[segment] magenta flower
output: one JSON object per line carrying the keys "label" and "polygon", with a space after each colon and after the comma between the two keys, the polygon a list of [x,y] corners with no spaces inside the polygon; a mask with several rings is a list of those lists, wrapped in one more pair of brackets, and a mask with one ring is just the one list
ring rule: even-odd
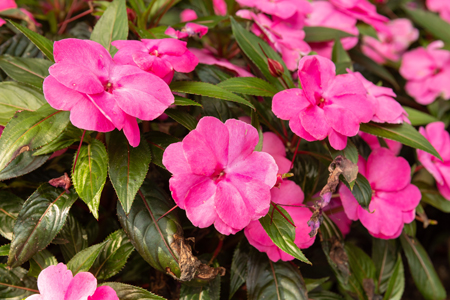
{"label": "magenta flower", "polygon": [[390,21],[387,25],[388,32],[378,32],[378,39],[368,36],[364,36],[363,39],[362,51],[369,57],[381,65],[388,60],[395,62],[399,60],[402,54],[406,51],[410,44],[418,39],[419,31],[414,27],[409,19],[403,19],[401,18]]}
{"label": "magenta flower", "polygon": [[198,59],[200,63],[210,65],[215,65],[226,69],[233,72],[239,77],[254,77],[254,75],[241,67],[235,65],[223,58],[216,58],[212,52],[206,48],[202,49],[194,48],[188,48]]}
{"label": "magenta flower", "polygon": [[90,272],[81,272],[73,276],[71,271],[67,269],[66,265],[60,263],[57,265],[53,265],[46,268],[39,274],[37,282],[40,294],[35,294],[25,299],[30,300],[119,300],[119,299],[115,291],[109,286],[102,286],[97,288],[97,280]]}
{"label": "magenta flower", "polygon": [[172,195],[177,205],[186,211],[188,219],[197,227],[204,228],[213,224],[219,232],[226,235],[233,234],[246,227],[252,220],[256,220],[267,214],[270,204],[270,189],[276,184],[278,168],[274,160],[269,154],[261,152],[255,152],[254,149],[258,142],[258,134],[255,128],[241,121],[233,119],[227,120],[225,124],[213,117],[204,117],[199,122],[196,129],[190,132],[182,142],[175,143],[166,148],[163,157],[163,164],[173,175],[169,182]]}
{"label": "magenta flower", "polygon": [[194,20],[198,18],[196,12],[194,10],[190,9],[184,9],[180,14],[180,18],[181,22],[188,22]]}
{"label": "magenta flower", "polygon": [[[303,205],[304,195],[300,187],[292,181],[286,180],[281,183],[279,188],[272,188],[271,191],[272,202],[276,203],[287,211],[296,225],[295,232],[296,233],[294,242],[298,247],[303,249],[309,247],[314,243],[315,237],[311,238],[309,235],[310,229],[307,224],[312,215],[311,210]],[[244,232],[250,244],[260,251],[266,253],[271,260],[275,262],[279,260],[288,261],[293,260],[294,257],[281,250],[279,247],[274,244],[258,220],[252,222],[245,228]]]}
{"label": "magenta flower", "polygon": [[[16,5],[15,0],[2,0],[0,3],[0,11],[9,10],[9,9],[13,9],[17,8],[17,3]],[[0,18],[0,26],[1,26],[7,23],[6,22],[4,19]]]}
{"label": "magenta flower", "polygon": [[440,41],[436,41],[429,44],[427,48],[417,48],[404,54],[401,66],[399,70],[401,75],[408,81],[405,86],[405,90],[419,103],[425,105],[432,103],[437,97],[441,96],[445,99],[450,99],[450,86],[448,83],[450,80],[450,52],[446,50],[441,49],[445,44]]}
{"label": "magenta flower", "polygon": [[429,10],[435,12],[439,13],[441,18],[446,21],[450,23],[450,2],[445,0],[426,0],[426,4]]}
{"label": "magenta flower", "polygon": [[167,107],[174,102],[174,97],[168,85],[158,77],[150,73],[145,72],[135,66],[119,65],[115,64],[110,55],[103,46],[93,41],[73,39],[65,39],[54,43],[54,56],[56,63],[49,68],[50,75],[44,80],[43,87],[45,98],[52,107],[59,110],[70,111],[70,119],[73,125],[82,129],[103,132],[107,132],[116,128],[123,131],[131,145],[135,147],[140,143],[140,133],[136,118],[143,120],[153,120],[163,113]]}
{"label": "magenta flower", "polygon": [[[359,136],[367,143],[369,147],[373,150],[380,148],[381,146],[377,136],[376,136],[363,132],[359,131]],[[402,143],[392,140],[388,139],[384,139],[389,149],[397,156],[400,152],[402,147]]]}
{"label": "magenta flower", "polygon": [[278,173],[282,175],[289,172],[291,168],[291,161],[286,158],[286,149],[281,139],[277,135],[272,132],[263,132],[263,144],[262,151],[271,155],[274,159],[278,167]]}
{"label": "magenta flower", "polygon": [[354,197],[352,193],[345,185],[341,184],[339,192],[345,212],[350,219],[355,221],[359,219],[363,226],[367,228],[370,234],[377,238],[388,239],[396,238],[401,234],[404,224],[412,222],[415,217],[415,208],[419,204],[421,197],[420,191],[416,186],[411,184],[410,166],[404,158],[395,156],[389,149],[383,148],[377,148],[369,156],[367,162],[360,156],[358,162],[359,172],[367,178],[372,188],[372,198],[369,207],[369,211],[362,208]]}
{"label": "magenta flower", "polygon": [[[316,1],[311,3],[313,10],[306,20],[306,24],[309,26],[316,26],[327,27],[342,30],[356,36],[354,37],[341,38],[341,42],[345,50],[348,50],[354,47],[358,42],[358,37],[359,32],[356,26],[357,20],[354,18],[340,11],[328,1]],[[334,46],[334,41],[327,41],[323,42],[312,42],[308,44],[311,46],[312,51],[314,51],[318,54],[327,58],[331,59],[333,44]]]}
{"label": "magenta flower", "polygon": [[371,102],[374,114],[372,121],[380,123],[387,123],[402,124],[404,120],[409,123],[406,112],[403,108],[393,97],[396,97],[396,95],[391,88],[384,87],[376,85],[364,78],[362,74],[358,72],[352,73],[362,82],[367,91],[368,100]]}
{"label": "magenta flower", "polygon": [[429,141],[442,157],[443,161],[440,160],[434,156],[422,150],[417,150],[418,159],[427,170],[432,174],[436,181],[439,192],[441,193],[443,197],[450,201],[450,135],[445,129],[445,124],[442,122],[429,123],[425,128],[420,127],[419,132]]}
{"label": "magenta flower", "polygon": [[273,97],[272,108],[275,115],[281,119],[290,121],[289,125],[293,132],[308,141],[323,140],[328,136],[329,142],[333,148],[340,150],[345,148],[347,141],[347,136],[355,136],[359,130],[359,124],[363,122],[369,122],[373,116],[372,106],[367,98],[367,93],[361,82],[352,74],[335,75],[335,66],[331,60],[315,55],[302,58],[299,64],[299,81],[303,89],[293,88],[278,93]]}
{"label": "magenta flower", "polygon": [[225,16],[227,13],[227,5],[225,1],[223,0],[212,0],[213,4],[214,11],[216,15]]}
{"label": "magenta flower", "polygon": [[168,84],[171,82],[175,71],[185,73],[192,72],[198,64],[198,60],[196,56],[186,48],[186,42],[170,38],[165,39],[143,39],[139,41],[124,40],[112,42],[112,45],[120,50],[114,55],[114,61],[119,64],[136,66],[143,70],[154,74],[162,79]]}
{"label": "magenta flower", "polygon": [[165,32],[165,34],[173,38],[180,39],[196,36],[200,38],[204,36],[208,31],[208,27],[203,25],[201,25],[194,23],[188,23],[180,30],[182,31],[178,31],[172,28],[173,27],[168,27]]}

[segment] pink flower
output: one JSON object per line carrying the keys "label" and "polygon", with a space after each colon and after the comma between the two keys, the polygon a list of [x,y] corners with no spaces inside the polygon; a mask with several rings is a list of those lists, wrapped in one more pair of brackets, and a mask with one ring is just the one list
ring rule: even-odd
{"label": "pink flower", "polygon": [[276,51],[280,53],[288,69],[292,71],[296,70],[298,66],[298,63],[302,56],[307,55],[311,50],[308,44],[303,40],[305,36],[305,32],[300,29],[293,29],[280,22],[275,22],[269,19],[266,15],[262,14],[257,15],[247,10],[242,10],[235,13],[240,17],[253,20],[255,22],[252,27],[252,31],[255,35],[260,36]]}
{"label": "pink flower", "polygon": [[198,18],[196,12],[194,10],[190,9],[184,9],[180,14],[180,18],[181,22],[188,22],[194,20]]}
{"label": "pink flower", "polygon": [[274,160],[269,154],[253,151],[259,140],[257,130],[244,122],[233,119],[227,120],[225,124],[213,117],[204,117],[199,122],[196,129],[190,132],[182,142],[175,143],[166,148],[163,157],[163,164],[173,175],[169,182],[172,195],[177,205],[186,211],[188,219],[197,227],[204,228],[213,224],[219,232],[226,235],[233,234],[246,227],[251,221],[256,220],[266,215],[269,209],[271,196],[270,189],[276,184],[278,168]]}
{"label": "pink flower", "polygon": [[54,109],[70,111],[70,120],[74,126],[87,130],[93,130],[101,132],[107,132],[116,128],[123,131],[131,145],[135,147],[140,143],[140,133],[136,118],[143,120],[153,120],[163,113],[168,106],[174,102],[174,97],[166,83],[158,77],[133,66],[115,64],[110,55],[103,46],[93,41],[73,39],[65,39],[54,43],[54,56],[56,63],[49,68],[50,75],[44,81],[43,87],[45,98]]}
{"label": "pink flower", "polygon": [[441,18],[446,21],[450,23],[450,2],[445,0],[427,0],[426,3],[427,6],[430,11],[437,12],[439,13]]}
{"label": "pink flower", "polygon": [[408,81],[405,86],[405,90],[419,103],[425,105],[432,103],[437,97],[441,96],[445,99],[450,99],[450,86],[448,83],[450,80],[450,51],[439,49],[444,46],[443,41],[434,41],[425,48],[417,48],[404,54],[401,66],[399,70],[401,75]]}
{"label": "pink flower", "polygon": [[395,62],[399,60],[401,56],[411,43],[418,39],[419,31],[414,27],[409,19],[396,19],[387,23],[388,32],[378,32],[378,39],[368,36],[363,36],[363,42],[362,49],[364,53],[378,63],[382,64],[389,60]]}
{"label": "pink flower", "polygon": [[[272,202],[276,203],[287,211],[296,225],[295,232],[295,238],[294,242],[298,247],[303,249],[309,247],[314,243],[315,237],[311,238],[309,235],[310,229],[307,224],[312,215],[311,210],[303,205],[304,195],[300,187],[292,181],[286,180],[281,183],[280,188],[272,188],[271,191]],[[250,244],[262,252],[265,252],[271,260],[275,262],[279,260],[288,261],[293,260],[294,257],[286,253],[274,244],[258,220],[252,222],[245,228],[244,232]]]}
{"label": "pink flower", "polygon": [[450,200],[450,135],[445,129],[445,124],[442,122],[435,122],[427,125],[426,128],[420,127],[419,132],[429,141],[442,157],[443,161],[440,160],[434,156],[422,150],[417,150],[418,159],[427,170],[432,174],[436,181],[438,189],[442,196],[448,200]]}
{"label": "pink flower", "polygon": [[369,211],[362,208],[354,197],[352,193],[345,185],[341,184],[339,192],[345,212],[350,219],[355,221],[359,219],[363,225],[367,228],[370,234],[377,238],[386,239],[391,239],[396,238],[401,234],[404,224],[412,222],[415,217],[415,208],[419,203],[421,198],[421,194],[418,188],[411,184],[410,167],[407,161],[401,157],[397,157],[389,150],[385,148],[377,148],[369,156],[367,162],[360,156],[358,162],[359,172],[367,178],[372,188],[372,198],[369,207]]}
{"label": "pink flower", "polygon": [[263,135],[263,144],[262,151],[271,155],[274,159],[278,167],[278,173],[283,174],[288,173],[291,168],[291,161],[286,158],[286,149],[281,139],[277,135],[272,132],[264,132]]}
{"label": "pink flower", "polygon": [[194,23],[187,23],[184,28],[181,29],[181,31],[178,31],[172,28],[173,27],[168,27],[165,32],[165,34],[173,38],[180,39],[186,38],[188,37],[197,36],[200,38],[204,36],[208,31],[208,27],[203,25],[201,25]]}
{"label": "pink flower", "polygon": [[[325,1],[316,1],[312,3],[311,2],[313,10],[306,21],[307,26],[316,26],[327,27],[342,30],[356,36],[354,37],[341,38],[341,42],[345,50],[348,50],[352,48],[357,44],[359,31],[356,26],[357,20],[354,18],[344,13],[339,10],[329,2]],[[334,41],[326,41],[324,42],[317,42],[309,43],[311,49],[320,55],[331,59],[333,44],[334,46]]]}
{"label": "pink flower", "polygon": [[227,60],[223,58],[216,58],[210,50],[206,49],[188,48],[198,59],[200,63],[210,65],[216,65],[232,71],[237,74],[238,77],[254,77],[254,75],[242,68],[233,64]]}
{"label": "pink flower", "polygon": [[214,0],[212,1],[213,3],[214,11],[216,15],[225,16],[227,13],[227,5],[225,1],[223,0]]}
{"label": "pink flower", "polygon": [[[380,148],[381,146],[377,137],[373,135],[363,132],[359,131],[359,136],[367,143],[369,147],[373,150]],[[389,148],[395,155],[399,154],[402,147],[402,144],[399,142],[387,139],[384,139],[386,143]]]}
{"label": "pink flower", "polygon": [[350,16],[354,18],[362,21],[368,24],[373,26],[378,32],[383,32],[388,30],[385,23],[389,21],[388,18],[377,13],[376,7],[367,0],[329,0],[335,7]]}
{"label": "pink flower", "polygon": [[67,269],[66,265],[60,263],[57,265],[53,265],[46,268],[39,274],[37,282],[40,294],[35,294],[25,299],[30,300],[119,300],[119,299],[115,291],[109,286],[102,286],[97,288],[97,280],[90,272],[81,272],[73,276],[71,271]]}
{"label": "pink flower", "polygon": [[[4,0],[0,1],[0,11],[9,10],[9,9],[13,9],[17,8],[17,3],[16,5],[15,0]],[[6,22],[4,19],[0,18],[0,26],[4,25]]]}
{"label": "pink flower", "polygon": [[293,88],[278,93],[273,97],[272,108],[275,115],[281,119],[290,121],[289,125],[293,132],[308,141],[323,140],[328,136],[331,146],[336,149],[341,150],[345,148],[347,141],[347,136],[355,136],[359,130],[359,124],[363,122],[369,122],[373,116],[371,105],[367,98],[365,89],[361,82],[352,74],[335,75],[335,66],[331,60],[315,55],[302,58],[299,64],[299,80],[303,89]]}
{"label": "pink flower", "polygon": [[162,79],[168,84],[171,82],[175,71],[185,73],[193,72],[198,63],[198,58],[186,48],[186,42],[170,38],[165,39],[143,39],[140,41],[124,40],[112,42],[112,45],[120,49],[114,56],[114,61],[119,64],[136,66],[143,70],[154,74]]}
{"label": "pink flower", "polygon": [[358,72],[352,73],[361,81],[367,91],[367,96],[372,105],[374,116],[372,117],[372,121],[380,123],[388,123],[401,124],[405,121],[409,122],[406,111],[403,108],[393,97],[396,97],[396,95],[391,88],[384,87],[376,85],[364,78],[362,74]]}

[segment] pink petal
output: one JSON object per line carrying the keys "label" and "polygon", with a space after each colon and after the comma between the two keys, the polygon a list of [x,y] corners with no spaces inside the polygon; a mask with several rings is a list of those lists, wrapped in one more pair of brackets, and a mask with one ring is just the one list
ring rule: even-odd
{"label": "pink petal", "polygon": [[38,287],[43,299],[65,299],[65,294],[68,289],[73,277],[72,273],[62,262],[57,265],[50,266],[41,271],[38,277]]}
{"label": "pink petal", "polygon": [[183,54],[179,56],[165,56],[164,59],[170,63],[174,69],[178,72],[188,73],[193,71],[198,64],[199,60],[191,51],[187,50],[185,50],[187,51]]}
{"label": "pink petal", "polygon": [[340,184],[339,190],[339,194],[341,199],[344,210],[346,214],[349,219],[355,221],[359,219],[358,212],[359,203],[357,201],[350,190],[343,184]]}
{"label": "pink petal", "polygon": [[88,300],[119,300],[119,299],[115,291],[111,287],[107,286],[101,286],[96,289],[94,294],[92,296],[88,297]]}
{"label": "pink petal", "polygon": [[397,233],[399,229],[403,227],[402,211],[392,205],[388,202],[378,198],[373,196],[369,207],[370,213],[359,206],[358,211],[359,218],[362,224],[371,232],[376,233],[374,234],[381,233],[387,236],[391,236]]}
{"label": "pink petal", "polygon": [[100,111],[92,102],[91,100],[85,99],[80,99],[77,104],[72,107],[70,115],[70,119],[73,125],[77,127],[82,129],[103,132],[108,132],[114,130],[115,127]]}
{"label": "pink petal", "polygon": [[187,216],[194,226],[202,228],[208,227],[213,224],[217,217],[215,203],[216,190],[217,190],[216,184],[211,180],[204,180],[190,189],[187,195],[185,200],[185,204]]}
{"label": "pink petal", "polygon": [[299,81],[301,82],[301,86],[304,87],[304,92],[309,101],[314,105],[322,94],[328,87],[328,86],[335,77],[335,66],[332,61],[326,58],[316,55],[312,55],[310,56],[306,56],[301,59],[299,63],[298,69]]}
{"label": "pink petal", "polygon": [[116,128],[120,130],[124,127],[126,115],[123,111],[117,104],[112,94],[104,91],[98,94],[88,95],[88,96],[92,102],[97,108],[107,119],[113,123]]}
{"label": "pink petal", "polygon": [[282,141],[277,135],[272,132],[264,132],[263,135],[263,143],[262,152],[270,153],[273,157],[274,156],[276,155],[285,157],[286,155],[286,149]]}
{"label": "pink petal", "polygon": [[309,208],[303,207],[291,207],[287,206],[283,207],[289,214],[294,221],[296,226],[295,230],[296,234],[294,242],[297,246],[303,249],[310,247],[314,243],[315,237],[311,238],[309,234],[311,229],[307,224],[313,214]]}
{"label": "pink petal", "polygon": [[327,137],[328,133],[331,128],[327,121],[324,110],[315,105],[313,105],[300,112],[300,120],[303,127],[311,136],[318,140],[322,140]]}
{"label": "pink petal", "polygon": [[304,110],[306,108],[311,105],[311,103],[306,97],[303,90],[295,88],[297,89],[290,89],[282,91],[278,93],[273,97],[272,106],[272,110],[276,116],[284,120],[289,120],[299,115],[300,111]]}
{"label": "pink petal", "polygon": [[329,134],[328,137],[330,144],[333,148],[337,150],[344,150],[347,144],[347,136],[345,136],[339,133],[332,129]]}
{"label": "pink petal", "polygon": [[[0,18],[0,26],[4,25],[5,23],[6,25],[6,21],[4,19]],[[38,295],[32,295],[35,296],[40,296]]]}
{"label": "pink petal", "polygon": [[87,272],[80,272],[73,278],[66,292],[65,297],[60,299],[69,300],[76,300],[85,299],[89,296],[93,295],[97,287],[97,281],[95,277],[91,273]]}
{"label": "pink petal", "polygon": [[192,173],[191,169],[189,165],[186,157],[183,150],[183,142],[174,143],[169,145],[165,150],[163,156],[162,162],[169,172],[173,174],[188,174]]}
{"label": "pink petal", "polygon": [[55,109],[68,111],[81,100],[89,100],[85,95],[67,87],[58,82],[55,78],[51,76],[46,77],[43,84],[43,90],[45,98],[50,105]]}
{"label": "pink petal", "polygon": [[[35,294],[33,295],[32,295],[26,298],[25,300],[47,300],[44,298],[45,297],[39,294]],[[1,27],[1,23],[0,21],[0,25]],[[1,22],[1,18],[0,20]]]}
{"label": "pink petal", "polygon": [[291,168],[291,161],[285,157],[284,156],[276,155],[272,155],[278,167],[278,173],[280,174],[284,174],[289,172]]}
{"label": "pink petal", "polygon": [[90,94],[95,94],[103,92],[104,90],[102,83],[95,74],[88,69],[82,65],[77,65],[64,62],[53,64],[49,69],[50,75],[54,77],[57,81],[67,87],[79,92]]}
{"label": "pink petal", "polygon": [[185,199],[190,189],[196,185],[206,180],[211,180],[206,177],[193,174],[180,174],[172,177],[169,181],[169,188],[172,193],[172,196],[176,204],[182,209],[186,209]]}
{"label": "pink petal", "polygon": [[224,235],[236,234],[241,229],[236,229],[231,227],[226,224],[218,217],[217,217],[214,223],[214,227],[215,227],[217,231]]}
{"label": "pink petal", "polygon": [[[271,201],[282,206],[285,205],[299,205],[303,203],[304,197],[304,193],[298,185],[292,181],[288,180],[284,180],[280,185],[280,187],[271,189]],[[287,209],[288,206],[282,208]]]}
{"label": "pink petal", "polygon": [[402,211],[409,211],[415,209],[419,203],[421,199],[421,193],[419,189],[414,185],[410,184],[405,188],[396,192],[390,192],[376,191],[376,197],[382,199],[398,209]]}
{"label": "pink petal", "polygon": [[[245,228],[244,233],[248,240],[251,245],[252,245],[259,250],[263,252],[265,251],[260,248],[270,247],[268,246],[274,246],[274,244],[262,226],[259,220],[254,220],[256,221],[251,221],[247,227]],[[262,246],[264,247],[259,247]]]}
{"label": "pink petal", "polygon": [[349,74],[341,74],[336,76],[335,78],[330,84],[324,93],[324,97],[329,98],[338,96],[351,94],[366,95],[367,92],[361,81],[351,73]]}
{"label": "pink petal", "polygon": [[189,162],[192,172],[197,175],[207,176],[211,176],[217,171],[222,171],[224,166],[218,161],[213,149],[211,149],[210,144],[206,142],[205,138],[202,134],[195,130],[193,130],[184,138],[183,143],[183,149],[188,162]]}
{"label": "pink petal", "polygon": [[229,144],[233,144],[237,142],[237,139],[232,141],[230,136],[233,132],[229,135],[230,127],[230,123],[235,122],[244,123],[236,120],[229,120],[224,124],[219,120],[213,117],[203,117],[199,122],[195,130],[203,136],[205,143],[209,145],[215,156],[219,164],[224,167],[229,163],[229,156],[230,158],[229,149]]}
{"label": "pink petal", "polygon": [[246,158],[236,163],[226,169],[227,174],[237,174],[245,176],[258,180],[262,183],[264,183],[271,188],[275,185],[277,178],[278,168],[272,156],[266,153],[260,152],[254,152]]}
{"label": "pink petal", "polygon": [[363,123],[368,122],[373,118],[374,112],[371,104],[366,95],[352,94],[346,94],[348,95],[343,95],[332,98],[333,104],[343,107],[352,113],[356,118],[359,123]]}
{"label": "pink petal", "polygon": [[[438,152],[445,162],[450,160],[450,137],[449,133],[445,129],[445,124],[442,122],[434,122],[427,125],[426,128],[427,138],[433,146]],[[423,135],[422,131],[421,132]]]}
{"label": "pink petal", "polygon": [[131,146],[136,147],[140,144],[140,132],[138,124],[136,118],[125,114],[125,120],[124,124],[123,131],[127,139]]}
{"label": "pink petal", "polygon": [[308,141],[315,141],[318,139],[316,139],[310,134],[305,130],[301,123],[299,116],[295,116],[290,119],[289,126],[293,132],[299,136],[300,137]]}
{"label": "pink petal", "polygon": [[190,9],[184,9],[180,14],[180,21],[182,22],[186,22],[194,20],[198,18],[196,12],[194,10]]}
{"label": "pink petal", "polygon": [[323,109],[326,120],[331,127],[337,132],[343,135],[348,136],[353,136],[357,134],[359,130],[359,124],[357,116],[349,110],[337,104],[332,104],[330,105],[325,105]]}
{"label": "pink petal", "polygon": [[251,211],[250,213],[247,207],[239,192],[232,184],[225,180],[221,180],[217,186],[217,190],[215,200],[216,211],[221,220],[227,225],[233,228],[241,230],[249,224],[252,219]]}
{"label": "pink petal", "polygon": [[[230,119],[225,122],[225,126],[228,132],[218,136],[222,137],[228,144],[228,155],[227,162],[230,167],[233,163],[241,161],[247,158],[251,154],[252,154],[259,140],[259,136],[257,130],[251,125],[239,120],[234,119]],[[205,131],[204,134],[207,135],[211,133]],[[221,147],[225,147],[224,145]]]}

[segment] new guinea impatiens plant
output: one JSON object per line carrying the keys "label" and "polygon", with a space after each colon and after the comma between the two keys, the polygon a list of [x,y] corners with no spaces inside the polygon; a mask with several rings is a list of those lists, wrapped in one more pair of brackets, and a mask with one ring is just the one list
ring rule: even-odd
{"label": "new guinea impatiens plant", "polygon": [[444,300],[450,287],[448,214],[450,210],[450,52],[450,5],[448,0],[137,0],[82,1],[78,0],[0,0],[0,300],[31,300],[227,300],[419,299]]}

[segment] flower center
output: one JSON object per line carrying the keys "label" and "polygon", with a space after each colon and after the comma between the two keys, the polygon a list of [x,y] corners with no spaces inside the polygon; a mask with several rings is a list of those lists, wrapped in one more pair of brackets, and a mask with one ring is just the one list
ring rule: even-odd
{"label": "flower center", "polygon": [[109,93],[112,93],[113,89],[113,84],[110,82],[108,82],[105,87],[105,91]]}
{"label": "flower center", "polygon": [[322,99],[321,97],[317,104],[317,106],[320,106],[318,107],[323,108],[325,105],[326,100],[322,97]]}
{"label": "flower center", "polygon": [[158,57],[159,55],[158,50],[154,50],[149,53],[150,55]]}
{"label": "flower center", "polygon": [[219,170],[221,169],[217,170],[209,177],[216,183],[217,183],[221,181],[221,180],[225,178],[226,174],[224,170],[222,169],[223,170]]}

